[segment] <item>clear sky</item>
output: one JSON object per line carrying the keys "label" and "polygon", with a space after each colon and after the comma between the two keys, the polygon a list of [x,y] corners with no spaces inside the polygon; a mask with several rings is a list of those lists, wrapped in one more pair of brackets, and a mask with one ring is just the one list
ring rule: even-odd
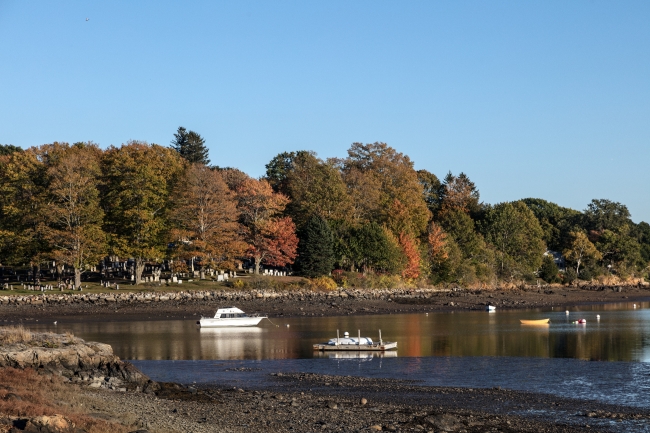
{"label": "clear sky", "polygon": [[644,1],[298,1],[192,1],[38,1],[0,0],[0,143],[27,147],[55,141],[93,141],[105,147],[134,139],[167,145],[180,125],[204,135],[213,164],[237,167],[254,176],[264,175],[264,165],[279,152],[303,149],[314,150],[322,157],[344,156],[351,143],[382,141],[411,157],[417,169],[425,168],[442,178],[448,171],[465,173],[476,183],[485,202],[494,203],[528,197],[542,198],[583,211],[592,198],[605,198],[627,204],[635,221],[650,221],[650,2]]}

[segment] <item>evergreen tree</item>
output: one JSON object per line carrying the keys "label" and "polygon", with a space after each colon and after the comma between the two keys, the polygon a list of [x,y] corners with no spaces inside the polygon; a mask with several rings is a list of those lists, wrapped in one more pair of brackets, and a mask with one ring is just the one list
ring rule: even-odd
{"label": "evergreen tree", "polygon": [[208,150],[205,145],[205,139],[199,134],[193,131],[187,131],[185,127],[180,126],[174,135],[174,139],[171,143],[171,147],[175,150],[186,160],[191,163],[199,163],[207,165],[211,162],[208,157]]}
{"label": "evergreen tree", "polygon": [[300,234],[300,239],[298,247],[298,259],[296,264],[301,275],[309,277],[314,277],[328,275],[334,267],[334,241],[332,232],[326,220],[316,215],[311,217]]}
{"label": "evergreen tree", "polygon": [[541,279],[548,283],[554,283],[559,281],[558,273],[559,271],[557,265],[556,265],[552,255],[546,255],[543,259],[541,268],[540,269],[538,275]]}
{"label": "evergreen tree", "polygon": [[4,145],[0,144],[0,155],[9,155],[15,152],[22,152],[23,150],[22,148],[10,144]]}

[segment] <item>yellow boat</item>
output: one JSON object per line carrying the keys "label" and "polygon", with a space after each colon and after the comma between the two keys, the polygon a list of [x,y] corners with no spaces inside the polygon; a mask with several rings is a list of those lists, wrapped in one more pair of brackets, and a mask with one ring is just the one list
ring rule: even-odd
{"label": "yellow boat", "polygon": [[543,325],[548,324],[550,319],[548,318],[544,319],[530,320],[520,320],[521,324],[526,325]]}

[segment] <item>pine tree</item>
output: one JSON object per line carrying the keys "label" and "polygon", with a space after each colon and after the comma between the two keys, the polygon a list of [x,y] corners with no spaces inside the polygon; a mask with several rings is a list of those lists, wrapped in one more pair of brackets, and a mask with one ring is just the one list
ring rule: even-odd
{"label": "pine tree", "polygon": [[298,257],[297,266],[300,274],[309,277],[314,277],[328,275],[333,268],[334,264],[333,234],[326,220],[319,216],[312,216],[307,223],[302,231],[298,247]]}
{"label": "pine tree", "polygon": [[174,135],[174,139],[171,143],[171,147],[175,150],[186,160],[191,163],[199,163],[207,165],[211,162],[208,157],[208,150],[205,145],[205,139],[199,134],[193,131],[187,131],[185,127],[180,126]]}

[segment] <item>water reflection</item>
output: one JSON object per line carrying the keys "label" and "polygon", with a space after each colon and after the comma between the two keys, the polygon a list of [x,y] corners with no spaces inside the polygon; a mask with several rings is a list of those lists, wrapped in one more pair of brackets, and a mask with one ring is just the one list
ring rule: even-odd
{"label": "water reflection", "polygon": [[[61,319],[58,326],[26,324],[32,330],[46,329],[60,332],[71,331],[85,339],[104,342],[112,345],[116,354],[124,359],[147,360],[225,360],[246,359],[250,360],[308,358],[324,356],[313,351],[312,344],[324,342],[336,336],[336,330],[347,331],[355,336],[359,328],[362,335],[377,339],[380,328],[384,341],[398,341],[397,354],[401,357],[465,357],[469,356],[563,358],[610,361],[650,361],[650,303],[637,303],[637,309],[630,303],[572,308],[568,316],[563,307],[552,310],[502,311],[488,313],[483,311],[442,313],[281,319],[276,326],[264,321],[261,327],[226,329],[199,329],[192,320],[143,321],[135,322],[66,323]],[[549,317],[551,322],[546,326],[526,326],[519,324],[521,319],[533,320]],[[572,323],[581,318],[588,320],[586,326]]]}

